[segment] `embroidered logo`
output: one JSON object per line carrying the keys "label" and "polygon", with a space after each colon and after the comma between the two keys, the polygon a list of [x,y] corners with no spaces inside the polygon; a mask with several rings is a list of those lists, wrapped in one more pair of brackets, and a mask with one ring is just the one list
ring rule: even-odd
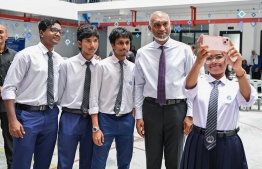
{"label": "embroidered logo", "polygon": [[232,100],[231,96],[229,94],[227,97],[227,100]]}

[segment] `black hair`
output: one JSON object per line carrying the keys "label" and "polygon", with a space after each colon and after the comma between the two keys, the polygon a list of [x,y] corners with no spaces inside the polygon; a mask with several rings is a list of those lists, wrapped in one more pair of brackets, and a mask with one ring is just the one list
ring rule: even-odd
{"label": "black hair", "polygon": [[39,32],[41,29],[44,33],[48,27],[49,28],[50,28],[56,23],[60,25],[61,25],[59,21],[55,19],[44,19],[40,21],[38,26]]}
{"label": "black hair", "polygon": [[[85,25],[84,25],[78,28],[77,31],[77,40],[82,42],[82,40],[86,38],[91,38],[89,37],[94,36],[98,38],[99,40],[100,35],[96,27],[92,25],[87,24]],[[81,51],[81,48],[78,49]]]}
{"label": "black hair", "polygon": [[193,49],[197,49],[196,45],[195,44],[191,44],[191,48]]}
{"label": "black hair", "polygon": [[131,41],[133,40],[132,33],[126,29],[122,27],[116,27],[118,28],[114,28],[111,32],[109,36],[109,40],[111,44],[114,44],[116,40],[117,39],[121,37],[129,38],[130,42]]}

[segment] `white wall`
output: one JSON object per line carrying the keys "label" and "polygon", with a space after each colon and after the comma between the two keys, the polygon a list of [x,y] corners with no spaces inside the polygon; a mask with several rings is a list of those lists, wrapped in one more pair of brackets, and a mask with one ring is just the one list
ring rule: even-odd
{"label": "white wall", "polygon": [[[25,47],[26,47],[38,44],[40,40],[38,34],[38,23],[31,23],[25,22],[10,20],[0,19],[0,23],[4,22],[7,28],[7,31],[9,35],[9,37],[14,37],[16,33],[17,34],[18,34],[20,38],[24,38],[22,34],[25,32],[24,28],[25,29],[26,28],[26,32],[30,31],[33,37],[31,41],[25,40]],[[72,27],[62,27],[63,30],[66,31],[68,30],[68,33],[65,34],[67,34],[71,37],[69,38],[71,42],[68,46],[66,46],[65,41],[67,39],[63,38],[61,39],[60,43],[56,46],[55,47],[55,51],[59,53],[62,57],[71,57],[75,55],[79,52],[76,42],[76,28]],[[10,25],[15,23],[17,23],[20,25],[17,27],[15,27],[14,32],[12,29]],[[28,24],[32,24],[31,28],[26,27],[24,27],[24,23]],[[73,39],[75,39],[75,43],[73,46]],[[75,36],[75,38],[72,37]]]}

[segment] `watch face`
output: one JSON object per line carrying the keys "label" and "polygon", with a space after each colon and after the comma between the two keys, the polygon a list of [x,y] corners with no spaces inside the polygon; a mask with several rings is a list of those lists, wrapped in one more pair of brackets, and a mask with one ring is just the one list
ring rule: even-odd
{"label": "watch face", "polygon": [[97,127],[93,127],[92,131],[95,132],[99,130],[99,128]]}

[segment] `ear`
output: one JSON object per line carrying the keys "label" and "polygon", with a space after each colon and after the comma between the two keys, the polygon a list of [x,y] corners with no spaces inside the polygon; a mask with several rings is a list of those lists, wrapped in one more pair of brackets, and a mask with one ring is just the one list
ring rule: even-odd
{"label": "ear", "polygon": [[148,25],[148,29],[150,30],[151,33],[151,27],[152,26]]}
{"label": "ear", "polygon": [[44,32],[41,30],[39,31],[39,35],[42,39],[44,35]]}
{"label": "ear", "polygon": [[82,42],[78,40],[77,43],[78,41],[78,47],[81,48],[82,48]]}
{"label": "ear", "polygon": [[7,40],[9,36],[7,32],[5,39],[6,40]]}
{"label": "ear", "polygon": [[113,50],[114,50],[115,46],[116,45],[112,43],[111,45]]}

